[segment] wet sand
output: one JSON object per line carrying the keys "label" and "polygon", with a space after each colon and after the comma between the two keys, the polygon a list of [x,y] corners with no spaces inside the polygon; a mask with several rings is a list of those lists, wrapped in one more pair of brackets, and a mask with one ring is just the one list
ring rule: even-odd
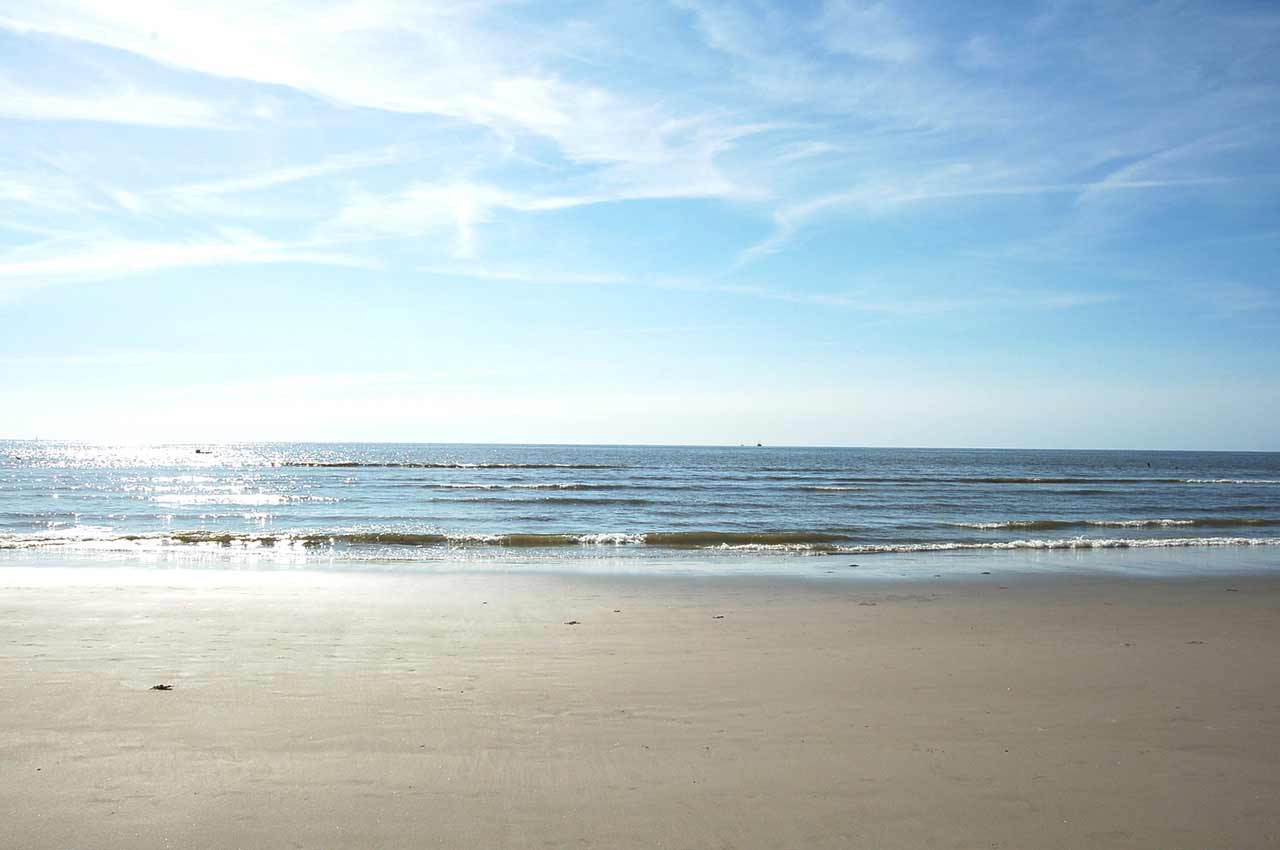
{"label": "wet sand", "polygon": [[673,848],[1274,847],[1280,837],[1280,578],[1161,580],[985,577],[972,582],[830,583],[733,579],[635,579],[517,575],[386,575],[5,568],[0,577],[0,846],[28,848],[525,847]]}

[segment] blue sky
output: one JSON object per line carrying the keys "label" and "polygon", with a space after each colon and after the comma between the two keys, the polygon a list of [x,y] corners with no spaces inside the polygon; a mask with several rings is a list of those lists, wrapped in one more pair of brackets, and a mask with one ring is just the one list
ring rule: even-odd
{"label": "blue sky", "polygon": [[17,2],[0,3],[0,435],[123,440],[345,439],[439,441],[837,444],[1280,449],[1280,8],[1261,2],[864,3],[666,2]]}

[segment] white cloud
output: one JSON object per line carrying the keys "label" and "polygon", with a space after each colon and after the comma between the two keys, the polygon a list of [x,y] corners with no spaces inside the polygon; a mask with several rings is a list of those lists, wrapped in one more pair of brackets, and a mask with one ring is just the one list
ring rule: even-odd
{"label": "white cloud", "polygon": [[90,240],[73,244],[65,240],[41,243],[0,254],[0,295],[59,281],[92,281],[173,268],[254,264],[290,263],[368,267],[367,260],[329,249],[319,243],[287,243],[262,238],[250,233],[231,231],[207,238],[170,242],[133,241],[120,239]]}
{"label": "white cloud", "polygon": [[87,197],[81,186],[74,180],[65,175],[37,169],[0,171],[0,201],[6,205],[18,205],[48,212],[74,212],[98,206],[94,201]]}
{"label": "white cloud", "polygon": [[782,28],[780,18],[767,6],[748,8],[736,3],[717,0],[674,0],[675,5],[691,13],[708,46],[716,50],[746,58],[756,58],[770,51]]}
{"label": "white cloud", "polygon": [[836,292],[799,291],[767,285],[745,284],[710,284],[671,281],[657,285],[701,291],[721,292],[801,305],[848,310],[865,313],[906,316],[920,316],[970,310],[1056,310],[1098,305],[1116,300],[1115,294],[1102,292],[1085,292],[1018,290],[969,290],[961,294],[933,294],[885,293],[882,287]]}
{"label": "white cloud", "polygon": [[519,202],[512,196],[497,187],[460,182],[438,185],[418,183],[397,192],[383,194],[361,193],[353,197],[323,229],[325,233],[335,238],[356,240],[386,237],[416,237],[440,230],[453,229],[456,234],[455,255],[468,258],[474,251],[474,232],[476,225],[489,220],[494,210],[501,208],[518,208]]}
{"label": "white cloud", "polygon": [[924,43],[912,33],[903,18],[888,3],[859,0],[827,0],[822,16],[817,28],[830,50],[863,59],[891,63],[904,63],[916,61],[924,57],[927,51]]}
{"label": "white cloud", "polygon": [[495,214],[502,210],[529,213],[550,212],[578,207],[641,199],[649,200],[706,197],[752,197],[751,193],[718,175],[708,152],[700,163],[686,163],[686,168],[657,169],[627,164],[614,166],[542,191],[510,191],[493,184],[463,180],[440,183],[419,182],[390,193],[357,192],[320,231],[330,238],[356,240],[387,237],[415,237],[450,228],[456,233],[455,255],[462,258],[474,256],[476,227],[492,220]]}
{"label": "white cloud", "polygon": [[996,43],[994,37],[987,35],[974,35],[957,48],[957,61],[962,67],[972,70],[986,71],[1001,68],[1007,60]]}
{"label": "white cloud", "polygon": [[281,167],[268,171],[230,178],[181,185],[152,191],[147,194],[154,198],[168,200],[183,206],[196,206],[207,199],[230,195],[254,192],[298,182],[395,163],[403,155],[393,147],[375,150],[353,152],[331,156],[315,162]]}
{"label": "white cloud", "polygon": [[596,273],[549,269],[535,269],[485,266],[428,266],[420,269],[421,272],[434,276],[449,277],[519,283],[544,284],[570,284],[593,285],[628,283],[628,279],[622,275],[614,273]]}
{"label": "white cloud", "polygon": [[1107,193],[1146,190],[1188,189],[1236,182],[1238,177],[1214,176],[1159,179],[1134,179],[1115,174],[1096,182],[1011,184],[983,181],[963,176],[969,173],[968,168],[951,168],[939,173],[935,179],[926,178],[900,184],[872,183],[842,192],[820,196],[779,209],[773,215],[774,229],[766,238],[742,251],[735,260],[735,268],[740,268],[781,249],[810,221],[834,210],[854,208],[866,213],[884,214],[903,206],[935,201],[1044,195],[1077,195],[1081,200]]}
{"label": "white cloud", "polygon": [[796,144],[777,157],[778,161],[789,162],[825,156],[841,152],[844,148],[839,145],[823,141],[810,141]]}
{"label": "white cloud", "polygon": [[169,65],[219,76],[286,86],[346,104],[394,112],[434,114],[461,119],[504,133],[529,133],[551,139],[568,160],[599,163],[659,163],[681,154],[664,136],[663,126],[669,117],[655,102],[633,103],[602,87],[568,81],[538,68],[539,45],[550,40],[539,33],[506,34],[483,16],[490,4],[369,2],[364,4],[260,3],[236,0],[213,4],[183,0],[160,3],[100,3],[52,0],[0,15],[0,23],[119,48]]}
{"label": "white cloud", "polygon": [[[717,104],[691,109],[673,105],[667,93],[641,94],[644,86],[603,85],[553,70],[559,38],[556,22],[514,25],[485,2],[320,4],[293,1],[267,5],[241,0],[213,4],[184,0],[142,4],[59,0],[5,9],[0,0],[0,24],[125,50],[172,67],[291,88],[339,105],[452,118],[506,141],[513,162],[533,150],[551,162],[544,183],[475,177],[474,151],[453,151],[448,161],[428,165],[438,174],[389,193],[355,186],[336,188],[332,197],[345,199],[337,212],[285,203],[263,191],[292,183],[391,163],[397,154],[385,150],[347,154],[257,174],[117,196],[116,203],[139,213],[167,210],[257,223],[313,217],[325,238],[407,238],[451,228],[457,257],[474,256],[477,230],[500,210],[534,212],[638,199],[691,198],[759,199],[769,194],[757,169],[741,170],[749,182],[727,175],[718,160],[743,140],[769,129],[771,125],[741,120]],[[190,112],[152,108],[140,101],[119,114],[215,125],[228,119],[197,103]],[[226,196],[262,192],[250,202],[226,203]],[[499,164],[488,150],[480,168]],[[549,140],[555,154],[544,154]],[[104,116],[115,106],[102,104]]]}
{"label": "white cloud", "polygon": [[[1076,215],[1090,215],[1089,202],[1137,190],[1188,188],[1238,179],[1205,163],[1214,150],[1186,147],[1221,130],[1213,125],[1264,113],[1274,97],[1265,86],[1248,88],[1256,109],[1239,110],[1233,78],[1176,74],[1179,58],[1164,48],[1205,30],[1207,42],[1241,30],[1240,20],[1179,10],[1133,10],[1159,37],[1143,36],[1132,68],[1117,60],[1119,28],[1094,26],[1078,38],[1066,13],[1028,30],[1015,14],[1001,24],[1028,35],[1021,41],[964,27],[946,33],[898,3],[830,0],[814,15],[784,3],[678,0],[678,22],[696,27],[704,46],[672,39],[660,74],[633,74],[602,59],[630,35],[599,12],[589,27],[500,2],[332,3],[169,0],[144,4],[54,0],[36,4],[0,0],[0,25],[108,46],[184,71],[200,72],[209,86],[242,80],[294,89],[331,106],[437,116],[507,146],[507,154],[459,152],[412,170],[394,191],[355,172],[397,162],[398,152],[386,148],[339,154],[261,172],[158,189],[102,187],[85,196],[133,214],[199,215],[218,220],[308,220],[324,240],[411,239],[443,232],[459,259],[481,255],[483,226],[507,212],[524,214],[643,199],[713,198],[751,204],[774,225],[766,239],[737,253],[737,268],[780,249],[803,227],[833,216],[875,216],[934,201],[1077,194]],[[216,104],[124,87],[94,103],[80,93],[21,99],[11,110],[196,126],[227,126],[232,119]],[[1069,86],[1051,103],[1039,83],[966,74],[954,66],[986,67],[998,60],[1031,75],[1052,61],[1104,94],[1082,97]],[[335,181],[319,203],[281,201],[280,186],[352,173],[351,185]],[[1275,35],[1241,37],[1250,54],[1230,66],[1246,80]],[[1149,157],[1094,180],[1081,179],[1098,162]],[[242,119],[277,122],[277,112],[262,99]],[[1117,80],[1134,86],[1135,101],[1116,108]],[[1162,81],[1190,97],[1172,106],[1160,97]],[[597,40],[583,55],[568,55],[583,31]],[[1194,57],[1215,57],[1221,46],[1189,45]],[[258,193],[241,203],[221,199]],[[1268,142],[1250,136],[1254,150]]]}
{"label": "white cloud", "polygon": [[1237,131],[1212,134],[1173,146],[1167,149],[1144,155],[1135,161],[1113,171],[1088,186],[1076,201],[1080,205],[1099,199],[1115,189],[1173,187],[1218,182],[1224,182],[1225,178],[1197,176],[1212,167],[1212,156],[1246,147],[1249,142]]}
{"label": "white cloud", "polygon": [[75,121],[126,124],[156,127],[194,127],[226,130],[232,123],[223,110],[209,102],[182,96],[120,88],[114,90],[65,92],[31,88],[5,78],[0,78],[0,118],[43,121]]}
{"label": "white cloud", "polygon": [[1244,316],[1255,316],[1280,310],[1280,294],[1271,287],[1235,280],[1217,280],[1177,286],[1173,289],[1184,299],[1209,307],[1218,318],[1234,318]]}
{"label": "white cloud", "polygon": [[419,270],[434,276],[548,285],[612,285],[668,290],[715,293],[822,308],[830,308],[882,315],[925,316],[957,311],[1058,310],[1099,305],[1117,300],[1117,296],[1111,292],[984,288],[958,293],[910,293],[888,290],[883,286],[866,286],[839,291],[815,292],[768,284],[711,282],[703,280],[668,277],[645,277],[558,270],[463,266],[426,267]]}

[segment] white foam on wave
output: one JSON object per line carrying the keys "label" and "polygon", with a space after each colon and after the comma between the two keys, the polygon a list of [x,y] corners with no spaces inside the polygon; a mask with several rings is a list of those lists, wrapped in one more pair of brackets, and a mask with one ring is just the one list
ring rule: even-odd
{"label": "white foam on wave", "polygon": [[702,548],[725,552],[764,553],[823,554],[834,554],[847,552],[846,548],[826,543],[754,543],[736,544],[722,543],[717,545]]}
{"label": "white foam on wave", "polygon": [[445,483],[433,483],[428,486],[434,489],[471,489],[488,490],[503,489],[503,485],[493,484],[471,483]]}
{"label": "white foam on wave", "polygon": [[999,530],[1022,529],[1041,527],[1065,527],[1076,524],[1070,521],[1009,520],[1011,521],[969,522],[948,523],[950,527],[975,529],[980,530]]}
{"label": "white foam on wave", "polygon": [[578,535],[577,540],[581,545],[594,546],[612,545],[616,546],[629,545],[643,545],[646,541],[646,535],[633,533],[599,533]]}
{"label": "white foam on wave", "polygon": [[1076,537],[1052,539],[1026,539],[1007,541],[971,542],[953,541],[901,544],[865,544],[833,547],[829,550],[844,554],[902,553],[969,550],[1066,550],[1235,546],[1255,546],[1280,545],[1280,538],[1222,537],[1143,538],[1137,539]]}
{"label": "white foam on wave", "polygon": [[[981,522],[968,522],[950,523],[950,527],[967,528],[982,530],[1043,530],[1068,528],[1074,526],[1108,527],[1113,528],[1163,528],[1191,526],[1201,524],[1211,524],[1199,520],[1162,518],[1160,519],[1045,520],[1016,520]],[[1246,520],[1240,524],[1249,524]]]}
{"label": "white foam on wave", "polygon": [[0,547],[7,543],[20,544],[24,542],[59,544],[115,539],[119,533],[114,528],[107,526],[77,524],[49,523],[44,530],[33,534],[8,534],[0,535]]}
{"label": "white foam on wave", "polygon": [[[965,551],[1152,549],[1192,547],[1252,547],[1280,545],[1280,537],[1232,537],[1110,538],[1030,538],[1000,541],[949,541],[855,544],[824,541],[731,542],[703,543],[675,547],[707,552],[816,555],[835,554],[857,555]],[[283,533],[223,533],[212,531],[150,532],[122,535],[117,530],[103,526],[77,525],[34,533],[0,534],[0,550],[53,548],[90,551],[134,551],[152,549],[235,547],[245,549],[281,548],[302,551],[325,542],[325,535],[311,532]],[[588,547],[621,546],[655,549],[669,548],[642,533],[550,534],[457,534],[370,532],[365,539],[344,541],[387,546],[478,546],[544,548],[579,545]],[[330,544],[342,541],[343,534],[327,538]]]}
{"label": "white foam on wave", "polygon": [[1106,527],[1129,528],[1152,527],[1176,527],[1197,525],[1197,521],[1190,519],[1166,519],[1108,520],[1089,520],[1085,523],[1091,526]]}
{"label": "white foam on wave", "polygon": [[151,497],[156,503],[172,505],[227,505],[250,506],[282,505],[292,502],[314,501],[319,502],[336,502],[337,498],[308,495],[297,495],[262,493],[174,493],[170,494],[157,494]]}
{"label": "white foam on wave", "polygon": [[1280,545],[1280,538],[1213,537],[1128,539],[1120,538],[1095,538],[1076,537],[1051,539],[1027,539],[983,542],[947,541],[893,544],[866,544],[794,543],[772,544],[765,543],[725,544],[706,548],[729,552],[789,553],[822,555],[831,554],[861,555],[878,554],[896,554],[980,550],[1078,550],[1144,548],[1163,548]]}

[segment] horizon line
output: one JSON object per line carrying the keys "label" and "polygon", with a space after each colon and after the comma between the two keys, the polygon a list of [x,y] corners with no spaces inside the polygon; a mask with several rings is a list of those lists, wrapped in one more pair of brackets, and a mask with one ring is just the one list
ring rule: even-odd
{"label": "horizon line", "polygon": [[346,445],[391,446],[482,446],[505,447],[594,448],[734,449],[739,448],[931,451],[1000,451],[1063,452],[1279,454],[1280,449],[1098,447],[1094,446],[1056,447],[960,445],[886,445],[806,444],[782,443],[598,443],[419,441],[398,440],[227,440],[187,441],[165,440],[107,441],[90,439],[42,438],[36,436],[26,438],[0,437],[0,443],[55,443],[100,446],[181,446],[290,445],[307,444],[331,446]]}

